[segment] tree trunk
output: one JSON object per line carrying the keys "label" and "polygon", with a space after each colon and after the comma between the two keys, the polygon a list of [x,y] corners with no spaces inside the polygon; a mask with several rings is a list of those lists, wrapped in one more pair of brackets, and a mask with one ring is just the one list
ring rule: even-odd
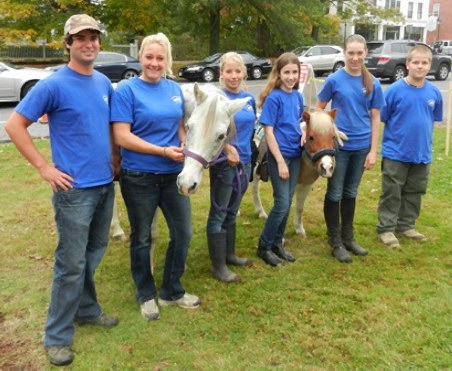
{"label": "tree trunk", "polygon": [[210,29],[209,54],[211,55],[215,53],[219,52],[220,28],[220,9],[218,4],[211,4],[213,5],[210,9]]}

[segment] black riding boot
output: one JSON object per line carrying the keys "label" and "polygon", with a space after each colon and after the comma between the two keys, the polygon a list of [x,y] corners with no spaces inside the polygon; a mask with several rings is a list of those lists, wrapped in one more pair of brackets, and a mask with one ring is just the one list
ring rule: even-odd
{"label": "black riding boot", "polygon": [[273,245],[271,249],[274,254],[280,258],[289,262],[294,262],[295,260],[295,258],[284,248],[283,243],[281,243],[277,245]]}
{"label": "black riding boot", "polygon": [[282,265],[283,261],[272,252],[270,247],[269,246],[265,246],[259,238],[259,242],[257,252],[257,256],[261,258],[264,262],[270,265],[275,267],[280,266]]}
{"label": "black riding boot", "polygon": [[343,263],[352,263],[352,258],[344,247],[342,243],[341,232],[339,225],[339,202],[335,202],[328,200],[325,196],[324,205],[324,215],[327,228],[328,242],[332,249],[332,255],[339,261]]}
{"label": "black riding boot", "polygon": [[342,231],[342,241],[345,248],[349,251],[356,255],[363,256],[367,256],[367,251],[355,242],[353,225],[355,210],[356,198],[344,198],[341,202],[341,209]]}
{"label": "black riding boot", "polygon": [[208,233],[207,235],[209,254],[212,266],[211,265],[211,270],[214,276],[219,280],[225,282],[240,282],[240,277],[233,272],[229,270],[226,264],[226,232],[219,232],[217,233]]}
{"label": "black riding boot", "polygon": [[226,263],[231,265],[238,266],[252,266],[252,261],[248,259],[237,257],[235,254],[236,229],[236,224],[232,224],[230,225],[224,226],[227,235],[226,242],[227,245],[226,250]]}

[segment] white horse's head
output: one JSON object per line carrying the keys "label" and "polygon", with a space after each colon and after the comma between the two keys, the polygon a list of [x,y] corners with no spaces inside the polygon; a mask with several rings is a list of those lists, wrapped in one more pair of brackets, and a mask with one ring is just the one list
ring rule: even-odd
{"label": "white horse's head", "polygon": [[329,112],[321,111],[316,111],[312,113],[304,112],[303,117],[306,127],[303,129],[306,133],[305,153],[315,165],[320,176],[328,178],[332,176],[335,166],[335,151],[337,145],[343,146],[343,140],[348,140],[347,136],[338,130],[334,122],[336,115],[336,109]]}
{"label": "white horse's head", "polygon": [[201,182],[203,169],[208,167],[216,155],[220,153],[227,140],[235,135],[235,126],[233,122],[233,115],[245,106],[249,98],[229,100],[221,90],[211,85],[201,86],[194,84],[187,84],[182,86],[185,104],[185,119],[186,135],[185,152],[186,156],[183,169],[177,179],[178,188],[180,193],[186,195],[196,192]]}

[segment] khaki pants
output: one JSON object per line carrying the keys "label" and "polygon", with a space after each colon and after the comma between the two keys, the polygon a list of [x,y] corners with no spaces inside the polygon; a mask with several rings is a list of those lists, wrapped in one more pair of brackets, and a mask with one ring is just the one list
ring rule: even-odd
{"label": "khaki pants", "polygon": [[382,171],[382,190],[379,198],[377,233],[392,232],[400,232],[415,228],[415,221],[420,216],[421,198],[426,192],[430,169],[430,164],[416,164],[394,161],[384,158],[381,165]]}

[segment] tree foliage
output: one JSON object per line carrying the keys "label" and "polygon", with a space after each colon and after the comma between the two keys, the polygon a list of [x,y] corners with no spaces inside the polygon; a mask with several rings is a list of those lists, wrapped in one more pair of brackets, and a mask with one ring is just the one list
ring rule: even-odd
{"label": "tree foliage", "polygon": [[370,7],[368,0],[343,0],[344,8],[336,15],[329,15],[328,10],[332,2],[328,0],[181,0],[177,1],[169,0],[1,0],[0,5],[0,40],[7,42],[32,42],[39,38],[49,40],[61,40],[64,23],[70,14],[87,13],[100,20],[106,30],[105,34],[106,42],[127,43],[153,33],[164,32],[172,40],[176,54],[183,54],[185,48],[204,55],[221,50],[246,49],[260,55],[272,55],[277,47],[290,50],[297,46],[319,42],[330,43],[337,43],[340,24],[346,21],[363,23],[388,18],[398,19],[393,10],[387,10]]}

